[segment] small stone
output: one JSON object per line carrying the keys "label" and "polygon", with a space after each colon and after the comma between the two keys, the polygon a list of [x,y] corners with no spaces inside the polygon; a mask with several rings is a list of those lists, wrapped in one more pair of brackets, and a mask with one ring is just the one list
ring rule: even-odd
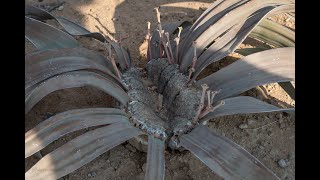
{"label": "small stone", "polygon": [[97,175],[96,172],[92,172],[91,174],[93,178],[94,177]]}
{"label": "small stone", "polygon": [[108,160],[105,162],[110,163],[110,160]]}
{"label": "small stone", "polygon": [[118,21],[118,18],[112,18],[112,21]]}
{"label": "small stone", "polygon": [[248,125],[246,124],[240,124],[239,127],[240,129],[244,129],[248,128]]}
{"label": "small stone", "polygon": [[87,174],[88,177],[92,177],[92,174],[90,173]]}
{"label": "small stone", "polygon": [[62,11],[64,8],[64,6],[59,6],[57,9],[57,10]]}
{"label": "small stone", "polygon": [[278,165],[282,168],[288,167],[289,165],[289,161],[284,159],[280,159],[278,162]]}

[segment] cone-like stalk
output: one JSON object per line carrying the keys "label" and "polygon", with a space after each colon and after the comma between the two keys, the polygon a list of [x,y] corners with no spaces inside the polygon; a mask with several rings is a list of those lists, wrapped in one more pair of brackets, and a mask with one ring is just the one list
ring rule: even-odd
{"label": "cone-like stalk", "polygon": [[128,60],[125,55],[123,51],[123,49],[121,45],[121,33],[119,30],[119,40],[118,45],[119,43],[120,50],[124,58],[126,65],[127,68],[129,68],[129,65]]}
{"label": "cone-like stalk", "polygon": [[208,88],[209,88],[207,84],[203,84],[202,86],[201,84],[202,90],[202,92],[200,102],[196,115],[193,120],[192,123],[192,124],[196,124],[198,122],[199,118],[200,115],[202,110],[203,110],[204,106],[205,94]]}
{"label": "cone-like stalk", "polygon": [[109,49],[108,50],[109,55],[108,55],[114,69],[119,79],[121,79],[121,74],[119,70],[116,65],[115,61],[112,55],[111,48],[112,48],[110,42],[108,45],[105,41],[105,47]]}
{"label": "cone-like stalk", "polygon": [[176,58],[175,59],[178,64],[179,62],[179,49],[180,35],[183,28],[181,26],[177,28],[179,29],[178,35],[174,40],[176,43]]}
{"label": "cone-like stalk", "polygon": [[[165,52],[167,56],[167,58],[170,64],[174,63],[173,62],[171,58],[170,53],[168,49],[168,46],[166,41],[165,38],[162,38],[162,42]],[[161,35],[162,33],[162,37],[163,37],[164,31],[163,29]]]}
{"label": "cone-like stalk", "polygon": [[149,62],[152,58],[151,47],[151,43],[150,45],[151,41],[151,38],[150,25],[152,23],[148,22],[147,23],[147,33],[146,40],[147,38],[148,47],[147,58]]}
{"label": "cone-like stalk", "polygon": [[172,49],[170,41],[169,33],[167,32],[165,32],[165,34],[167,41],[167,46],[169,50],[170,56],[170,60],[171,58],[172,63],[176,63],[175,62],[173,55]]}
{"label": "cone-like stalk", "polygon": [[217,91],[212,91],[211,94],[210,102],[213,102],[213,100],[217,93],[218,94],[221,90],[221,89]]}
{"label": "cone-like stalk", "polygon": [[212,112],[218,108],[224,105],[226,103],[224,101],[220,101],[220,103],[215,106],[209,105],[211,106],[207,107],[200,113],[199,118],[200,120],[202,118],[209,113]]}
{"label": "cone-like stalk", "polygon": [[158,29],[160,44],[159,42],[159,47],[160,53],[159,51],[160,55],[160,58],[162,58],[163,51],[162,48],[161,43],[162,45],[162,37],[163,39],[162,33],[162,29],[160,17],[159,7],[155,7],[157,8],[153,8],[155,9],[158,23]]}
{"label": "cone-like stalk", "polygon": [[[189,74],[188,78],[190,81],[192,73],[195,71],[195,65],[197,60],[196,45],[196,41],[193,42],[194,50],[194,56],[192,62],[191,68],[189,70]],[[191,82],[192,81],[188,82],[191,83]]]}

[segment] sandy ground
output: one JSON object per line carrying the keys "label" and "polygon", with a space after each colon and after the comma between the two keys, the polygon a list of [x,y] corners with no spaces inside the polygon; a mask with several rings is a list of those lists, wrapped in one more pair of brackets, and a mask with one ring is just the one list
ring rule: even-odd
{"label": "sandy ground", "polygon": [[[206,0],[198,2],[193,1],[165,0],[87,0],[69,0],[60,9],[53,10],[52,14],[65,17],[78,23],[90,30],[111,35],[117,39],[121,38],[123,45],[129,48],[132,58],[137,66],[143,66],[146,62],[146,43],[144,39],[146,33],[147,21],[151,22],[151,28],[155,30],[156,17],[152,8],[161,6],[162,18],[162,23],[180,20],[194,21],[213,0]],[[255,156],[282,179],[295,179],[295,116],[279,112],[248,115],[240,115],[223,117],[209,123],[209,127],[214,128],[223,135],[231,139],[242,146]],[[144,175],[146,159],[146,153],[139,152],[127,142],[98,157],[90,163],[74,172],[62,178],[73,180],[88,179],[92,180],[113,179],[143,179]],[[46,97],[31,110],[26,116],[26,132],[43,120],[57,113],[72,109],[90,107],[106,107],[111,106],[115,103],[110,97],[97,90],[90,88],[76,88],[56,92]],[[166,179],[170,180],[207,179],[221,179],[189,152],[166,152]],[[287,107],[293,107],[296,103],[281,88],[278,84],[270,84],[243,93],[276,105]],[[44,155],[84,131],[80,131],[64,137],[56,141],[40,152]],[[99,51],[103,51],[103,46],[96,41],[80,38],[85,47]],[[231,56],[226,59],[209,67],[206,72],[214,72],[234,60]],[[271,18],[292,28],[296,27],[285,15]],[[26,0],[26,3],[36,5],[45,5],[58,2],[53,0]],[[26,159],[25,170],[29,169],[39,158],[32,156]],[[253,46],[258,43],[251,39],[244,41],[241,47]],[[288,162],[287,167],[279,167],[278,162],[281,158]],[[26,41],[26,54],[35,50],[32,46]],[[246,125],[248,129],[240,129]],[[269,124],[261,128],[258,127]]]}

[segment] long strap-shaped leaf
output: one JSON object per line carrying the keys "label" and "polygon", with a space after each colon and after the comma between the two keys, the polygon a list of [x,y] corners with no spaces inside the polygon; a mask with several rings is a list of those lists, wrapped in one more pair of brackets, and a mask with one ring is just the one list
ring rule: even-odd
{"label": "long strap-shaped leaf", "polygon": [[123,88],[123,90],[126,90],[125,86],[122,83],[119,78],[114,75],[109,69],[102,65],[98,64],[91,60],[83,57],[78,57],[70,56],[68,57],[60,57],[56,58],[48,59],[44,61],[33,64],[30,66],[25,66],[25,89],[31,88],[33,86],[47,79],[60,74],[72,71],[79,70],[93,70],[100,74],[111,81]]}
{"label": "long strap-shaped leaf", "polygon": [[251,37],[262,40],[262,41],[272,45],[276,47],[294,47],[295,45],[295,43],[286,37],[283,36],[278,34],[277,33],[266,28],[265,27],[257,26],[254,31],[250,34],[250,38]]}
{"label": "long strap-shaped leaf", "polygon": [[[264,33],[260,31],[255,28],[252,32],[253,33],[259,34],[265,37],[271,37],[268,39],[272,39],[274,41],[278,41],[278,44],[282,44],[283,45],[279,47],[295,47],[295,32],[292,30],[282,25],[270,20],[266,19],[262,20],[257,27],[260,27],[268,30],[277,35],[274,36],[270,35],[268,35],[268,32]],[[283,39],[284,39],[284,41],[280,41]]]}
{"label": "long strap-shaped leaf", "polygon": [[[241,114],[258,113],[266,112],[285,111],[292,111],[295,109],[293,108],[279,108],[270,104],[264,102],[249,96],[238,96],[236,97],[224,99],[222,100],[226,103],[224,105],[219,107],[212,112],[208,114],[201,119],[201,123],[212,119],[217,117],[229,115]],[[217,102],[216,105],[220,103],[221,102]]]}
{"label": "long strap-shaped leaf", "polygon": [[47,20],[52,19],[57,21],[63,28],[66,32],[74,36],[81,36],[90,37],[98,40],[102,42],[107,42],[111,43],[112,47],[114,48],[118,58],[117,59],[122,69],[126,69],[128,64],[129,67],[131,64],[131,60],[129,55],[127,51],[121,46],[117,43],[107,38],[105,38],[105,36],[100,33],[96,32],[92,33],[85,28],[78,24],[67,19],[60,17],[55,17],[51,14],[50,13],[33,6],[27,5],[25,7],[25,15],[31,16],[38,19],[43,20]]}
{"label": "long strap-shaped leaf", "polygon": [[[219,60],[226,56],[236,49],[237,46],[241,44],[249,33],[257,24],[261,19],[264,16],[273,10],[274,7],[268,7],[258,11],[257,13],[249,18],[245,21],[233,27],[225,34],[220,38],[213,43],[199,58],[196,63],[195,72],[192,79],[194,80],[200,73],[203,69],[212,63]],[[183,65],[189,64],[189,60],[185,60],[182,64]],[[183,66],[181,66],[182,71],[183,70]],[[186,65],[185,68],[187,68]]]}
{"label": "long strap-shaped leaf", "polygon": [[117,123],[108,126],[96,129],[97,130],[90,131],[68,142],[54,151],[48,154],[35,164],[30,170],[26,172],[25,177],[26,180],[54,180],[64,176],[78,169],[91,161],[107,151],[128,140],[138,135],[142,134],[142,131],[131,126],[125,123]]}
{"label": "long strap-shaped leaf", "polygon": [[83,27],[78,24],[71,21],[67,19],[60,17],[56,17],[52,15],[52,14],[37,7],[26,4],[25,7],[25,15],[28,16],[29,16],[35,19],[43,21],[52,19],[57,21],[69,34],[74,35],[84,36],[94,38],[102,42],[108,41],[109,42],[110,40],[105,38],[101,33],[97,33],[97,32],[92,33]]}
{"label": "long strap-shaped leaf", "polygon": [[293,82],[280,82],[278,83],[285,92],[287,92],[290,97],[294,100],[295,100],[295,88],[293,84]]}
{"label": "long strap-shaped leaf", "polygon": [[[221,59],[229,54],[235,50],[245,39],[264,17],[277,14],[279,13],[288,12],[294,11],[294,5],[281,5],[276,7],[272,6],[266,7],[261,9],[253,15],[249,17],[249,18],[233,27],[226,33],[212,44],[209,48],[200,55],[196,63],[195,72],[193,76],[193,80],[198,76],[203,69],[212,63]],[[182,61],[180,69],[184,72],[193,61],[189,58]]]}
{"label": "long strap-shaped leaf", "polygon": [[113,68],[112,64],[109,59],[106,58],[101,54],[95,51],[90,50],[86,48],[78,47],[76,48],[68,48],[52,49],[41,51],[37,51],[26,55],[25,58],[25,67],[31,66],[33,64],[38,63],[42,61],[44,61],[48,59],[66,57],[81,57],[89,59],[89,60],[102,65],[106,67],[116,75],[116,73]]}
{"label": "long strap-shaped leaf", "polygon": [[115,123],[124,123],[128,122],[128,118],[126,116],[124,112],[119,109],[109,108],[91,108],[87,109],[80,109],[67,111],[56,115],[51,117],[37,125],[36,127],[28,131],[25,135],[25,158],[30,156],[39,151],[51,143],[55,140],[69,133],[82,129],[90,127],[110,124]]}
{"label": "long strap-shaped leaf", "polygon": [[218,20],[231,11],[237,7],[238,7],[238,5],[250,0],[217,0],[205,11],[201,14],[201,15],[191,27],[186,39],[183,43],[181,47],[182,50],[179,56],[179,62],[181,62],[181,60],[185,53],[188,49],[186,48],[189,48],[192,41],[193,41],[200,35],[208,28]]}
{"label": "long strap-shaped leaf", "polygon": [[[208,23],[209,24],[216,21],[218,19],[225,14],[223,13],[235,8],[238,5],[244,2],[249,1],[247,0],[216,0],[218,1],[214,1],[200,16],[195,22],[190,29],[190,31],[193,31],[198,28],[201,27],[206,26],[202,24]],[[214,16],[218,14],[220,15],[218,16]],[[211,18],[211,17],[215,17],[216,18]]]}
{"label": "long strap-shaped leaf", "polygon": [[253,0],[255,1],[250,1],[244,4],[239,6],[227,13],[214,23],[214,24],[200,32],[195,35],[190,36],[186,41],[185,45],[182,49],[184,50],[181,62],[191,59],[192,60],[193,49],[192,45],[192,41],[197,41],[197,54],[200,55],[204,51],[206,47],[210,45],[213,41],[224,33],[233,26],[243,21],[248,17],[260,9],[267,7],[276,7],[276,5],[280,5],[288,2],[285,0]]}
{"label": "long strap-shaped leaf", "polygon": [[79,46],[78,42],[71,36],[64,32],[54,27],[34,19],[27,17],[25,17],[25,37],[39,50],[51,49],[56,48],[66,48],[75,47]]}
{"label": "long strap-shaped leaf", "polygon": [[164,180],[165,172],[165,160],[164,155],[165,145],[163,140],[157,139],[150,135],[148,137],[148,145],[147,160],[146,169],[145,180]]}
{"label": "long strap-shaped leaf", "polygon": [[275,179],[279,180],[279,178],[268,169],[257,159],[244,149],[230,140],[217,134],[209,129],[207,126],[199,125],[190,133],[180,137],[180,144],[188,150],[190,151],[213,171],[217,174],[225,179],[229,179],[264,180],[268,180]]}
{"label": "long strap-shaped leaf", "polygon": [[70,72],[59,75],[51,78],[45,81],[32,90],[30,93],[25,95],[25,111],[26,113],[37,103],[44,97],[53,92],[58,90],[77,87],[90,86],[94,87],[101,90],[106,93],[112,96],[125,106],[129,100],[129,98],[125,91],[122,90],[122,88],[106,78],[98,74],[93,72],[81,71],[73,71],[75,72]]}
{"label": "long strap-shaped leaf", "polygon": [[[266,31],[260,31],[256,29],[256,28],[252,30],[253,35],[249,34],[249,37],[253,37],[259,39],[272,45],[276,47],[295,47],[295,32],[288,28],[270,20],[266,19],[265,19],[257,26],[259,26],[265,30]],[[280,82],[279,84],[288,94],[292,99],[295,99],[295,89],[291,82]],[[246,49],[239,49],[235,51],[239,53],[240,54],[245,56],[257,52],[259,52],[267,49],[263,48],[248,48]]]}
{"label": "long strap-shaped leaf", "polygon": [[254,87],[270,83],[279,82],[293,81],[295,77],[295,48],[288,47],[290,48],[280,48],[268,50],[253,54],[240,59],[228,66],[202,79],[197,82],[198,85],[202,84],[206,84],[213,90],[221,90],[221,92],[216,95],[213,102],[241,93]]}

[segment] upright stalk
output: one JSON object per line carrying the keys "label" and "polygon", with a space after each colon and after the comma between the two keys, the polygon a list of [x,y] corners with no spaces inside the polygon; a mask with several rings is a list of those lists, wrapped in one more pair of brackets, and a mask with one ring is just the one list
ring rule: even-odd
{"label": "upright stalk", "polygon": [[175,62],[173,55],[172,49],[170,41],[169,34],[168,32],[165,32],[165,34],[167,41],[167,48],[169,48],[169,52],[170,54],[169,55],[172,62],[172,63],[176,63]]}
{"label": "upright stalk", "polygon": [[151,24],[148,20],[147,25],[147,35],[146,39],[147,37],[148,47],[147,58],[149,62],[152,58],[151,47],[151,46],[150,42],[151,44],[151,39],[150,24]]}
{"label": "upright stalk", "polygon": [[111,48],[112,48],[110,42],[109,45],[105,42],[106,51],[108,47],[108,49],[109,55],[108,55],[114,69],[119,79],[121,79],[121,74],[119,70],[116,65],[114,58],[113,59]]}
{"label": "upright stalk", "polygon": [[180,36],[182,29],[182,27],[178,27],[179,30],[178,35],[174,40],[176,43],[176,56],[175,60],[178,64],[179,62],[179,48]]}

